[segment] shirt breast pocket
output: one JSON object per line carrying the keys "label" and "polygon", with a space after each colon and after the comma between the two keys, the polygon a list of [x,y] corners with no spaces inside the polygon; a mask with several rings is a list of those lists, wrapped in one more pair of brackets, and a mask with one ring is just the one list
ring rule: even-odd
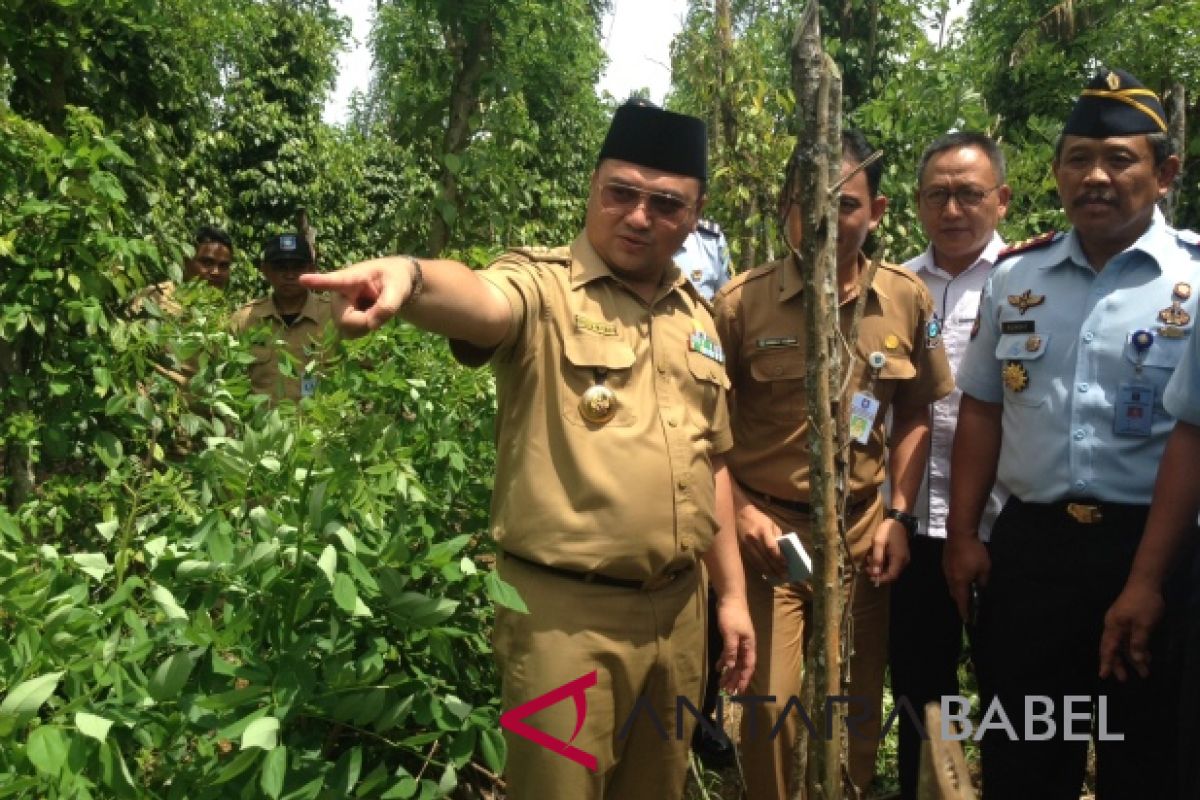
{"label": "shirt breast pocket", "polygon": [[1039,377],[1039,364],[1047,352],[1050,340],[1049,334],[1002,334],[998,339],[994,356],[1001,361],[1001,376],[1004,387],[1004,401],[1020,406],[1033,407],[1043,405],[1048,400],[1051,381],[1047,378],[1043,379]]}
{"label": "shirt breast pocket", "polygon": [[[1155,408],[1161,410],[1164,390],[1175,369],[1181,362],[1185,355],[1188,343],[1188,338],[1173,338],[1160,335],[1155,336],[1150,346],[1140,353],[1133,343],[1134,331],[1126,337],[1124,351],[1125,359],[1131,366],[1127,379],[1134,382],[1149,383],[1155,387]],[[1140,375],[1137,370],[1140,363],[1141,368]]]}
{"label": "shirt breast pocket", "polygon": [[711,428],[716,415],[718,403],[723,402],[722,389],[728,390],[730,384],[723,365],[700,353],[688,350],[686,357],[689,372],[692,378],[687,387],[685,394],[688,404],[688,411],[696,427],[702,430]]}
{"label": "shirt breast pocket", "polygon": [[[633,425],[637,418],[636,400],[632,395],[632,374],[636,356],[631,346],[616,338],[577,335],[566,337],[563,343],[564,362],[561,369],[562,393],[562,414],[570,423],[584,427],[623,427]],[[611,392],[616,405],[613,417],[606,422],[592,422],[582,415],[580,405],[585,392],[595,386],[603,386]]]}
{"label": "shirt breast pocket", "polygon": [[[756,412],[776,415],[789,420],[801,419],[806,409],[804,380],[807,372],[805,360],[799,347],[755,352],[750,359],[750,373],[753,380],[753,397],[744,398],[757,406]],[[738,404],[743,402],[740,387]]]}

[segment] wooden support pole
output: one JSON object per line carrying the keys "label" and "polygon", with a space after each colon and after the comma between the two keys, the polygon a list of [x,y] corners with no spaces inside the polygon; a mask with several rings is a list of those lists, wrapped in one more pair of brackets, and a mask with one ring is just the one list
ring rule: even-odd
{"label": "wooden support pole", "polygon": [[936,702],[927,703],[924,713],[928,740],[922,741],[917,794],[918,800],[975,800],[976,796],[971,781],[969,771],[960,742],[956,740],[946,740],[942,738],[943,723],[940,707]]}

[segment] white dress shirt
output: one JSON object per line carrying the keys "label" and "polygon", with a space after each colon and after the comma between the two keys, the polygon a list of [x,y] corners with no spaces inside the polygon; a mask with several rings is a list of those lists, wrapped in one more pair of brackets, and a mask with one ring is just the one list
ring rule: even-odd
{"label": "white dress shirt", "polygon": [[[935,265],[932,246],[904,265],[923,280],[932,296],[937,317],[941,322],[944,347],[953,372],[957,374],[979,306],[981,293],[1004,243],[996,233],[972,266],[955,276]],[[919,520],[921,534],[945,539],[950,491],[950,457],[962,392],[957,387],[952,393],[932,405],[930,456],[914,513]],[[986,542],[994,521],[1009,494],[1002,486],[996,485],[989,498],[980,523],[979,534]]]}

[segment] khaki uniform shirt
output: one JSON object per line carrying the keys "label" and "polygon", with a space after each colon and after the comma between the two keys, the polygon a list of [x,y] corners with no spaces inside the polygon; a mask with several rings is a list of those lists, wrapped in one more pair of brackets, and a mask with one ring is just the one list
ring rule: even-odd
{"label": "khaki uniform shirt", "polygon": [[[715,298],[715,317],[727,358],[727,369],[733,386],[732,425],[736,446],[726,460],[735,479],[755,491],[786,500],[809,501],[809,462],[807,438],[805,332],[801,278],[791,257],[755,268],[734,278]],[[930,331],[933,309],[929,293],[919,279],[902,268],[884,263],[877,269],[860,324],[849,386],[841,408],[847,409],[855,391],[870,391],[881,403],[866,444],[851,443],[850,502],[870,500],[883,482],[886,442],[885,417],[892,404],[927,405],[952,392],[954,384],[938,330]],[[857,298],[848,299],[840,305],[840,328],[848,334]],[[887,357],[876,378],[866,362],[873,351]]]}
{"label": "khaki uniform shirt", "polygon": [[[129,309],[132,314],[139,315],[148,313],[147,306],[150,302],[156,306],[161,316],[177,319],[183,317],[184,309],[175,297],[177,288],[174,282],[168,280],[146,287],[138,292],[129,303]],[[195,358],[181,362],[177,369],[170,365],[156,361],[152,365],[156,372],[166,377],[180,387],[184,387],[197,371]],[[162,360],[167,360],[165,355]]]}
{"label": "khaki uniform shirt", "polygon": [[[725,396],[728,384],[718,351],[716,330],[706,304],[678,269],[671,267],[652,305],[623,286],[582,235],[568,248],[511,251],[480,274],[506,296],[513,312],[509,333],[490,356],[498,384],[498,459],[492,507],[492,532],[501,549],[538,563],[625,579],[648,579],[692,561],[708,548],[716,531],[712,458],[732,447]],[[617,404],[615,416],[605,424],[590,423],[580,412],[581,395],[598,382],[613,390]],[[466,362],[469,349],[455,342],[455,352]],[[708,355],[692,346],[696,341],[710,343]]]}
{"label": "khaki uniform shirt", "polygon": [[[270,326],[270,342],[251,346],[256,361],[249,367],[249,374],[254,391],[278,399],[298,400],[315,392],[315,376],[301,376],[305,363],[312,358],[312,345],[319,345],[324,336],[326,324],[331,321],[331,305],[328,296],[311,292],[293,325],[287,325],[278,311],[271,295],[253,301],[239,308],[231,317],[231,327],[235,333],[243,333],[264,324]],[[279,369],[280,356],[274,344],[276,339],[284,341],[287,352],[297,360],[296,376],[286,376]]]}

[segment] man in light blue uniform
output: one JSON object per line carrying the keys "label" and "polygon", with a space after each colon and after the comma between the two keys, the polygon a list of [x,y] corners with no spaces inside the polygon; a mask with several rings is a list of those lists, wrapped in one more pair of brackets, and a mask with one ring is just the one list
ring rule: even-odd
{"label": "man in light blue uniform", "polygon": [[674,260],[684,275],[688,277],[701,294],[710,302],[717,292],[730,278],[730,260],[726,238],[717,223],[707,220],[701,219],[675,255]]}
{"label": "man in light blue uniform", "polygon": [[[1147,517],[1155,473],[1175,419],[1163,405],[1164,389],[1194,334],[1200,271],[1200,246],[1168,226],[1155,207],[1179,173],[1179,159],[1172,154],[1159,98],[1126,72],[1101,70],[1082,92],[1058,142],[1054,167],[1060,198],[1074,228],[1012,249],[996,266],[984,291],[976,330],[957,377],[963,396],[952,456],[950,515],[945,560],[948,585],[965,615],[973,584],[981,593],[976,653],[985,706],[998,700],[1013,730],[992,727],[983,739],[984,798],[1079,798],[1093,709],[1105,719],[1097,729],[1097,791],[1100,798],[1174,798],[1176,684],[1168,668],[1125,682],[1099,680],[1099,646],[1104,614],[1124,585]],[[996,522],[988,548],[978,540],[979,518],[997,476],[1013,493]]]}
{"label": "man in light blue uniform", "polygon": [[[1151,668],[1148,645],[1166,607],[1164,584],[1172,567],[1188,556],[1200,540],[1197,516],[1200,512],[1200,401],[1200,336],[1190,336],[1189,348],[1168,385],[1164,399],[1164,408],[1178,419],[1168,442],[1159,468],[1150,515],[1125,588],[1106,616],[1101,648],[1101,676],[1112,674],[1122,681],[1135,672],[1144,677]],[[1190,627],[1183,640],[1183,684],[1180,701],[1179,752],[1185,754],[1200,753],[1200,585],[1199,564],[1193,560],[1190,606],[1180,615],[1184,629]],[[1180,758],[1180,798],[1200,798],[1200,763],[1193,757]]]}

